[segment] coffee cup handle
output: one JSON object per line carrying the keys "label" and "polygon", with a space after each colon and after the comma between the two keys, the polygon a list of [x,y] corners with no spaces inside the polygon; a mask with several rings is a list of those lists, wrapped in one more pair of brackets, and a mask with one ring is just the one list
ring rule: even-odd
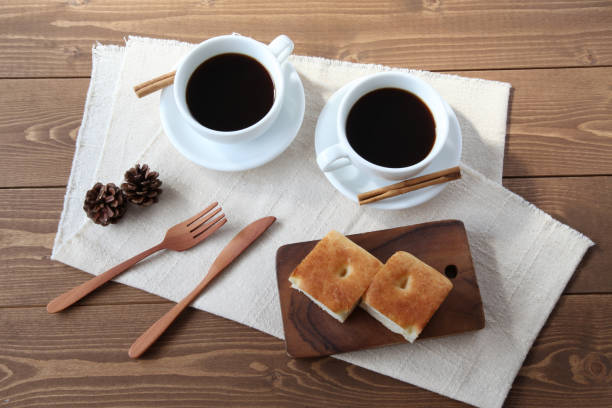
{"label": "coffee cup handle", "polygon": [[284,35],[280,35],[274,39],[268,46],[270,50],[275,56],[280,64],[284,63],[285,61],[292,52],[294,48],[294,44],[288,36]]}
{"label": "coffee cup handle", "polygon": [[348,155],[345,151],[340,144],[336,144],[327,148],[320,153],[316,158],[318,166],[325,172],[333,171],[340,168],[348,165],[351,163]]}

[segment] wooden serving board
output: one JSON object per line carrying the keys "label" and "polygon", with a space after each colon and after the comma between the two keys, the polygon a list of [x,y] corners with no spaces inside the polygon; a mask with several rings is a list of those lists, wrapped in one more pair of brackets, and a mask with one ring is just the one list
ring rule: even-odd
{"label": "wooden serving board", "polygon": [[[346,236],[384,262],[395,252],[401,250],[411,253],[450,278],[454,287],[419,337],[423,338],[442,336],[480,329],[484,327],[484,313],[464,225],[459,220],[446,220]],[[407,342],[401,335],[391,332],[358,306],[343,324],[329,315],[304,295],[291,288],[288,278],[294,269],[319,241],[311,241],[285,245],[278,249],[276,259],[277,275],[287,352],[291,357],[316,357],[398,343]]]}

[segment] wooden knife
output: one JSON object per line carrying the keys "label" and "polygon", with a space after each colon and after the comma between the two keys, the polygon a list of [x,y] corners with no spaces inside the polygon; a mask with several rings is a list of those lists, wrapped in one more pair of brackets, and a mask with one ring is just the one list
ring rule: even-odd
{"label": "wooden knife", "polygon": [[235,259],[254,242],[257,238],[263,234],[277,218],[270,216],[259,219],[250,224],[239,232],[225,247],[217,257],[209,269],[208,273],[202,281],[193,291],[177,304],[156,322],[135,341],[130,348],[128,353],[131,358],[137,358],[151,346],[171,324],[182,311],[194,301],[208,284]]}

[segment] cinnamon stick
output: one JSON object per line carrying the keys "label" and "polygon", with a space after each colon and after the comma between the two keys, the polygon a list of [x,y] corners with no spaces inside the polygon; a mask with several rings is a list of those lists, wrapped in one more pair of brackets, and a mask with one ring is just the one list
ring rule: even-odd
{"label": "cinnamon stick", "polygon": [[172,71],[137,85],[133,88],[137,96],[140,98],[172,84],[174,80],[174,77],[177,71]]}
{"label": "cinnamon stick", "polygon": [[358,195],[359,204],[361,205],[378,201],[423,188],[433,185],[439,184],[458,179],[461,177],[460,167],[459,166],[447,169],[412,179],[407,180],[366,192]]}

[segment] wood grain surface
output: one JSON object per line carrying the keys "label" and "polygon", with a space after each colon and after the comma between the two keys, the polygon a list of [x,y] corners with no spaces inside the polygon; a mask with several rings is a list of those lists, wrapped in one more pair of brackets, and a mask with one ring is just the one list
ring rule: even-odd
{"label": "wood grain surface", "polygon": [[612,216],[612,177],[606,176],[596,177],[562,177],[505,179],[503,185],[516,193],[562,222],[568,224],[580,232],[585,234],[596,243],[586,254],[567,287],[564,293],[612,293],[612,258],[610,254],[612,250]]}
{"label": "wood grain surface", "polygon": [[511,102],[509,112],[508,132],[504,162],[504,176],[510,177],[569,175],[612,175],[612,67],[605,68],[516,70],[465,72],[456,72],[461,75],[508,82],[512,84]]}
{"label": "wood grain surface", "polygon": [[128,361],[126,350],[137,335],[170,308],[170,301],[112,282],[65,313],[50,317],[43,308],[47,301],[90,276],[49,259],[62,204],[91,70],[91,46],[96,42],[121,44],[127,34],[195,41],[234,31],[268,41],[285,32],[297,43],[295,53],[437,71],[510,82],[512,86],[503,184],[561,221],[591,237],[598,244],[589,251],[532,348],[505,403],[506,407],[612,407],[612,309],[612,256],[612,26],[612,2],[605,0],[405,0],[310,1],[226,0],[33,0],[0,2],[0,246],[0,407],[145,407],[257,406],[458,407],[464,404],[330,358],[292,360],[286,356],[282,341],[241,325],[198,311],[187,312],[142,362]]}
{"label": "wood grain surface", "polygon": [[65,186],[70,172],[75,143],[82,116],[89,79],[28,79],[26,80],[0,80],[0,86],[3,90],[0,94],[0,187],[45,186]]}
{"label": "wood grain surface", "polygon": [[[417,340],[460,333],[482,329],[486,325],[482,302],[464,224],[456,219],[432,222],[349,235],[348,238],[384,263],[397,251],[407,251],[444,275],[448,266],[455,267],[455,276],[448,276],[454,286],[419,336]],[[316,357],[407,342],[404,337],[387,329],[358,306],[342,324],[336,320],[307,297],[290,286],[289,277],[293,271],[312,250],[318,241],[309,241],[285,245],[279,248],[276,255],[276,272],[287,353],[294,357]]]}
{"label": "wood grain surface", "polygon": [[[85,406],[109,407],[148,406],[167,407],[231,406],[366,407],[459,407],[465,405],[411,385],[329,358],[295,360],[286,356],[283,341],[233,322],[191,309],[166,333],[142,360],[130,362],[126,352],[134,338],[167,310],[169,305],[149,304],[74,307],[63,314],[48,315],[42,307],[4,309],[0,315],[0,400],[12,408],[44,406],[78,407]],[[572,296],[563,298],[537,340],[517,378],[515,388],[510,392],[506,407],[579,406],[604,407],[602,401],[612,396],[610,372],[612,368],[612,310],[608,306],[612,300],[612,295]],[[112,325],[106,322],[108,316],[113,316]]]}
{"label": "wood grain surface", "polygon": [[177,0],[170,2],[142,0],[136,1],[110,0],[34,0],[3,5],[0,24],[4,29],[0,37],[0,77],[89,76],[91,46],[96,41],[121,44],[125,36],[135,35],[170,38],[193,42],[199,42],[211,36],[236,32],[270,42],[278,33],[285,33],[295,40],[297,54],[316,55],[353,61],[387,64],[432,70],[596,66],[612,64],[612,24],[612,3],[604,0],[581,0],[501,1],[473,0],[452,1],[436,0],[360,0],[287,2],[279,0]]}
{"label": "wood grain surface", "polygon": [[[90,275],[65,265],[50,260],[50,254],[63,202],[64,188],[0,190],[0,288],[0,306],[43,306],[49,300],[68,289],[88,279]],[[612,258],[607,255],[612,249],[612,220],[609,216],[612,212],[612,177],[596,177],[546,178],[521,178],[504,180],[505,186],[562,221],[591,237],[598,244],[591,248],[564,293],[579,293],[612,292],[612,280],[608,271],[612,270]],[[159,297],[122,285],[112,283],[82,300],[83,304],[110,304],[166,302]]]}
{"label": "wood grain surface", "polygon": [[[612,175],[612,67],[601,68],[485,71],[460,72],[463,75],[510,82],[513,86],[504,169],[504,175],[515,177],[561,175]],[[0,80],[6,92],[0,92],[0,187],[45,186],[49,185],[58,186],[65,185],[69,174],[75,141],[82,114],[89,79],[73,79],[44,79]]]}
{"label": "wood grain surface", "polygon": [[[0,189],[0,307],[33,306],[42,306],[59,294],[91,278],[89,274],[51,260],[50,256],[61,212],[65,188],[46,188],[44,189]],[[154,295],[123,285],[111,282],[104,287],[82,300],[78,304],[95,304],[158,303],[166,301]]]}

